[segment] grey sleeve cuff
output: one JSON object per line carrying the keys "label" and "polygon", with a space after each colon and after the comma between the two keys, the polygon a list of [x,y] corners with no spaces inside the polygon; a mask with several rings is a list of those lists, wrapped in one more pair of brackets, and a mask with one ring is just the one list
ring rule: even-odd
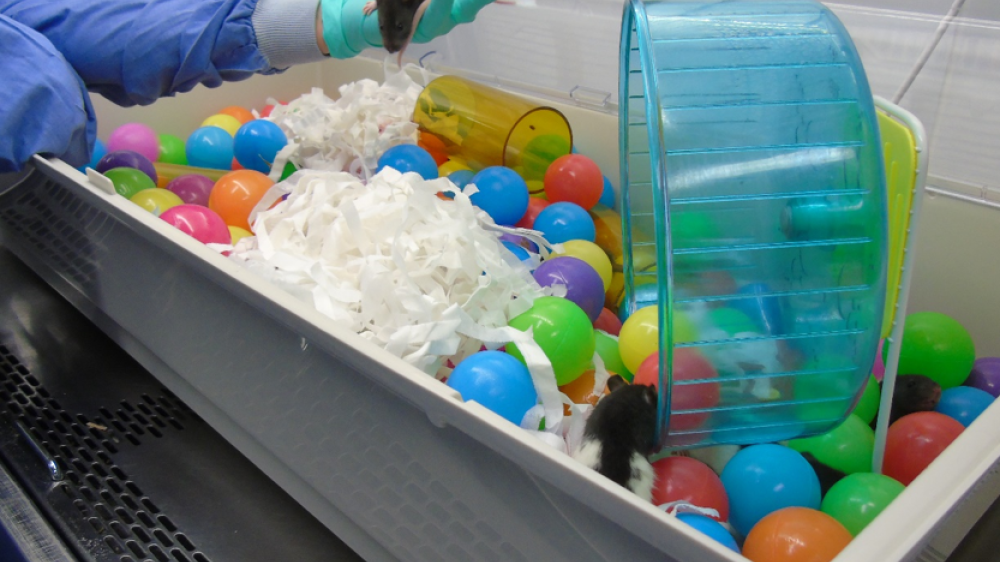
{"label": "grey sleeve cuff", "polygon": [[276,69],[285,69],[294,65],[328,59],[319,49],[316,38],[316,20],[319,0],[259,0],[252,16],[252,23],[257,39],[258,47],[271,66]]}

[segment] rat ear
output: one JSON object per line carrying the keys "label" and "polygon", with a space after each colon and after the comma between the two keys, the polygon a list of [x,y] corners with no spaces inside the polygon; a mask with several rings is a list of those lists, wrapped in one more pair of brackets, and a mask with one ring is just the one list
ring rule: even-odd
{"label": "rat ear", "polygon": [[618,375],[610,376],[607,382],[607,387],[609,392],[613,392],[619,388],[628,384],[622,376]]}
{"label": "rat ear", "polygon": [[658,401],[658,395],[656,387],[651,385],[645,386],[645,392],[643,392],[643,397],[647,403],[653,406],[656,406]]}

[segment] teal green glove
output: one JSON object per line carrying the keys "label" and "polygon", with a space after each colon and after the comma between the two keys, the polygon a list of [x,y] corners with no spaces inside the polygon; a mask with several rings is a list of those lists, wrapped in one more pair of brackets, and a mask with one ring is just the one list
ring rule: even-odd
{"label": "teal green glove", "polygon": [[[365,17],[363,10],[367,0],[321,0],[321,12],[323,20],[323,36],[332,57],[339,58],[350,58],[371,47],[379,48],[383,46],[378,23],[377,12]],[[472,22],[479,11],[493,0],[426,0],[431,2],[420,21],[413,39],[414,43],[426,43],[439,36],[446,34],[458,24]]]}

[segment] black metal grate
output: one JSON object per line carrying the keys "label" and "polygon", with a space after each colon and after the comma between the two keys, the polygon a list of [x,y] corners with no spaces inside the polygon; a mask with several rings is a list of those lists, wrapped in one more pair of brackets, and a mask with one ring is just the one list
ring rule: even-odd
{"label": "black metal grate", "polygon": [[58,269],[79,287],[92,287],[95,282],[97,269],[95,256],[106,251],[101,243],[116,223],[108,216],[101,213],[54,180],[38,178],[31,188],[20,194],[12,204],[4,207],[0,212],[5,224],[30,243],[34,251],[45,257],[49,263],[58,264]]}
{"label": "black metal grate", "polygon": [[24,426],[38,445],[60,465],[65,477],[57,487],[79,511],[81,517],[122,562],[212,562],[196,546],[116,463],[112,457],[125,442],[139,447],[143,439],[163,437],[165,431],[184,430],[184,421],[192,415],[189,409],[165,390],[156,398],[144,394],[136,403],[121,401],[114,411],[100,407],[100,415],[91,419],[82,414],[70,415],[4,345],[0,345],[0,400],[4,401],[3,411]]}

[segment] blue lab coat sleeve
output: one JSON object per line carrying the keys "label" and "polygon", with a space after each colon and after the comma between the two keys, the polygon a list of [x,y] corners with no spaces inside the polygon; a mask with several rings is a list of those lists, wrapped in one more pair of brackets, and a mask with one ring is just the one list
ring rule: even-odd
{"label": "blue lab coat sleeve", "polygon": [[19,171],[33,154],[57,156],[76,166],[88,163],[96,132],[96,123],[93,110],[83,82],[60,52],[42,34],[0,15],[0,69],[3,97],[0,101],[0,173]]}
{"label": "blue lab coat sleeve", "polygon": [[6,83],[19,83],[14,92],[7,91],[2,105],[13,104],[9,116],[5,107],[0,132],[17,151],[0,144],[0,166],[7,170],[21,167],[32,149],[64,158],[74,166],[88,161],[77,156],[90,152],[94,140],[93,113],[82,85],[122,106],[147,105],[162,97],[188,91],[201,84],[214,88],[225,81],[241,80],[256,74],[278,73],[291,65],[325,58],[316,44],[315,21],[319,0],[72,0],[0,0],[0,15],[3,19],[0,73]]}

